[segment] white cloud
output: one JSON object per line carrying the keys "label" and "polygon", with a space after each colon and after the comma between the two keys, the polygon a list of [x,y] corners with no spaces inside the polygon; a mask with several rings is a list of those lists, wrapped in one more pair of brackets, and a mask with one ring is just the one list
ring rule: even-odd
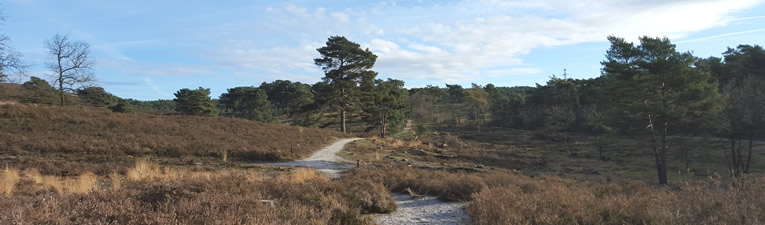
{"label": "white cloud", "polygon": [[509,69],[495,70],[491,70],[487,71],[487,76],[490,77],[499,77],[507,76],[528,75],[536,75],[541,73],[541,70],[537,68],[511,68]]}
{"label": "white cloud", "polygon": [[330,14],[333,18],[340,22],[345,23],[349,22],[350,18],[349,15],[342,12],[334,12]]}
{"label": "white cloud", "polygon": [[[262,23],[277,23],[279,28],[299,32],[300,36],[284,36],[290,41],[300,43],[317,42],[330,35],[343,35],[369,48],[379,56],[375,69],[385,75],[448,82],[477,80],[484,76],[517,76],[538,74],[541,70],[524,65],[522,57],[536,48],[569,45],[590,42],[604,42],[607,35],[618,35],[634,41],[641,35],[656,36],[665,36],[675,39],[703,30],[724,25],[738,19],[733,16],[737,11],[759,4],[762,0],[632,0],[616,1],[520,0],[509,1],[493,0],[465,0],[452,3],[446,3],[429,6],[403,7],[390,2],[372,7],[360,7],[348,10],[316,8],[311,9],[288,5],[282,9],[298,19],[286,20],[279,17],[268,18]],[[265,48],[252,45],[228,45],[223,47],[215,60],[231,67],[257,68],[276,73],[291,73],[288,71],[320,72],[311,62],[320,43],[309,47],[271,47]],[[272,8],[267,11],[276,12],[282,10]]]}

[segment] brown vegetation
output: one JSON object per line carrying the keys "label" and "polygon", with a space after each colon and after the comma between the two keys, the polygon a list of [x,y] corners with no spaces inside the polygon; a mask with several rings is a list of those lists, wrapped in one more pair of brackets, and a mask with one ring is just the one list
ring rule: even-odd
{"label": "brown vegetation", "polygon": [[[656,175],[651,149],[640,137],[629,137],[613,135],[604,137],[595,137],[581,133],[562,133],[548,134],[525,130],[487,127],[480,133],[463,129],[453,129],[446,133],[433,134],[424,138],[388,139],[373,138],[350,143],[344,153],[346,158],[357,159],[364,163],[382,166],[401,164],[410,164],[417,167],[488,171],[494,169],[516,170],[532,176],[551,175],[592,181],[607,180],[636,180],[652,181]],[[724,153],[726,140],[707,137],[673,137],[673,151],[668,153],[668,168],[673,172],[669,174],[671,182],[689,177],[702,180],[712,176],[728,174]],[[755,145],[752,162],[765,162],[765,145]],[[752,163],[751,174],[761,174],[765,164]],[[730,177],[721,177],[727,182]]]}
{"label": "brown vegetation", "polygon": [[538,179],[517,179],[510,186],[490,188],[475,194],[473,203],[468,207],[468,211],[475,224],[600,224],[762,224],[765,220],[765,198],[761,193],[765,180],[757,180],[746,186],[740,187],[727,187],[706,183],[689,183],[675,187],[673,191],[668,188],[652,186],[639,181],[607,184],[574,181],[551,177],[545,177]]}
{"label": "brown vegetation", "polygon": [[671,187],[654,186],[642,181],[614,182],[589,182],[551,176],[533,177],[505,172],[472,173],[437,171],[407,168],[393,169],[354,169],[344,178],[367,180],[384,183],[390,190],[401,192],[410,191],[421,194],[436,195],[445,200],[473,201],[466,207],[474,224],[667,224],[762,224],[765,219],[765,197],[760,193],[765,186],[765,179],[752,179],[742,186],[733,187],[720,184],[717,180],[691,181]]}
{"label": "brown vegetation", "polygon": [[[107,177],[97,177],[90,173],[74,178],[43,176],[32,170],[24,172],[25,176],[19,177],[18,170],[8,169],[16,176],[15,189],[0,197],[0,224],[298,224],[373,224],[372,220],[361,213],[381,213],[395,210],[394,200],[381,184],[362,180],[346,179],[334,182],[325,175],[309,169],[295,169],[288,173],[266,175],[259,172],[236,169],[230,169],[211,172],[196,172],[183,169],[170,170],[147,160],[139,160],[131,171],[137,171],[144,176],[136,180],[128,179],[121,183],[123,176],[115,173]],[[3,182],[8,175],[7,171],[3,176]]]}
{"label": "brown vegetation", "polygon": [[[201,158],[205,161],[273,161],[303,158],[308,156],[318,149],[331,142],[337,137],[346,137],[341,133],[324,129],[302,128],[287,125],[269,124],[238,119],[146,114],[140,113],[114,113],[104,108],[38,106],[22,104],[7,105],[0,105],[0,149],[6,149],[0,155],[0,162],[19,169],[32,168],[38,169],[44,174],[77,175],[87,172],[94,172],[100,175],[106,175],[117,167],[124,168],[131,166],[134,157],[166,158],[176,160]],[[193,165],[196,161],[187,161]]]}

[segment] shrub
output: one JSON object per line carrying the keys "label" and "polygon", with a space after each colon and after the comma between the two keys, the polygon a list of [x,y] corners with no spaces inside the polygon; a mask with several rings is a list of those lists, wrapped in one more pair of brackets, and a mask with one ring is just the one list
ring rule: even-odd
{"label": "shrub", "polygon": [[457,176],[450,176],[444,183],[445,187],[439,195],[441,199],[449,201],[465,201],[472,200],[472,195],[479,192],[483,189],[487,187],[482,178],[474,175],[463,175]]}
{"label": "shrub", "polygon": [[417,136],[421,137],[425,137],[426,136],[430,133],[430,129],[429,128],[426,124],[421,123],[417,123],[415,131]]}
{"label": "shrub", "polygon": [[111,112],[123,113],[127,113],[134,112],[135,110],[133,106],[128,103],[124,102],[120,102],[112,106],[110,106],[107,108],[113,111]]}
{"label": "shrub", "polygon": [[395,201],[389,191],[382,184],[373,182],[368,180],[352,179],[343,179],[343,185],[344,193],[350,201],[351,206],[360,208],[362,213],[387,213],[395,211],[397,207]]}

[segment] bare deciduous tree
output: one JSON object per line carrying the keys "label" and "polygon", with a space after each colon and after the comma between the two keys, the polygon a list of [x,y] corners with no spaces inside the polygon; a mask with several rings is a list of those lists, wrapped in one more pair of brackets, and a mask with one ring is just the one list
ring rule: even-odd
{"label": "bare deciduous tree", "polygon": [[[20,53],[10,46],[10,40],[7,36],[0,34],[0,82],[10,81],[9,75],[11,71],[20,74],[24,74],[25,68],[28,66],[22,61],[22,57]],[[5,20],[0,16],[0,24]]]}
{"label": "bare deciduous tree", "polygon": [[94,81],[94,77],[92,72],[93,60],[89,55],[89,44],[82,41],[71,41],[67,35],[56,34],[50,39],[45,42],[45,46],[48,53],[52,57],[52,61],[46,64],[49,70],[54,73],[55,78],[54,85],[58,85],[58,91],[61,107],[65,103],[64,99],[66,91],[72,91],[74,85],[86,86]]}

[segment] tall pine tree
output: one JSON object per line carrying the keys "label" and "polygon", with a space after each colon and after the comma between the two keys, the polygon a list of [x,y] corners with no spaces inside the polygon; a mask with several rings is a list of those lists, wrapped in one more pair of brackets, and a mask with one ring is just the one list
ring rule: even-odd
{"label": "tall pine tree", "polygon": [[667,138],[670,134],[683,133],[682,129],[706,124],[709,119],[721,111],[724,100],[717,90],[717,83],[712,81],[710,74],[693,67],[696,59],[690,52],[679,53],[668,38],[641,37],[639,47],[618,37],[608,37],[611,45],[603,62],[603,74],[611,88],[612,121],[618,121],[624,130],[647,130],[651,138],[659,183],[667,185],[667,153],[670,149],[670,144]]}
{"label": "tall pine tree", "polygon": [[325,77],[321,78],[332,88],[329,92],[324,94],[323,98],[327,100],[326,104],[335,106],[340,112],[341,128],[341,132],[347,132],[346,123],[347,113],[358,108],[359,85],[362,80],[368,79],[372,80],[376,77],[377,73],[371,70],[375,63],[377,56],[367,49],[361,49],[360,45],[350,41],[344,37],[340,36],[330,36],[325,46],[316,50],[321,54],[321,58],[314,58],[314,64],[322,68],[325,73]]}

